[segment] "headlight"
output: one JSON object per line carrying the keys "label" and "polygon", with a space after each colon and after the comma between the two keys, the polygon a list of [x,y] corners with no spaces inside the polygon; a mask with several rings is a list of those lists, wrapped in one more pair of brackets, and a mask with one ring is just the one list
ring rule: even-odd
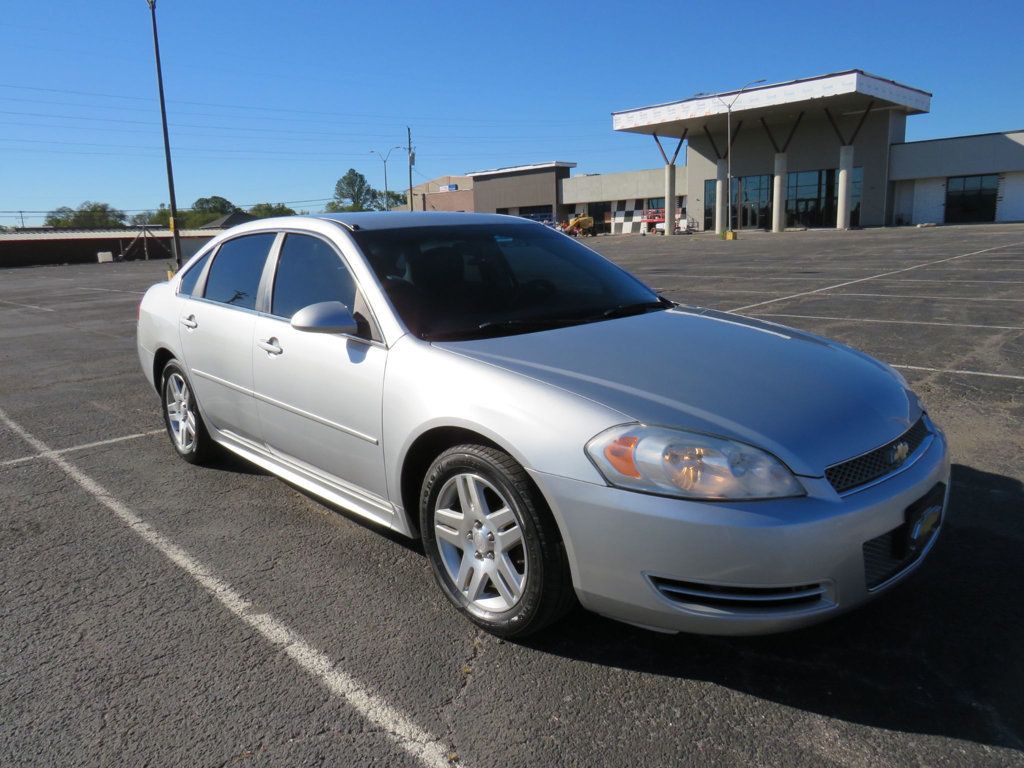
{"label": "headlight", "polygon": [[806,492],[786,466],[767,452],[732,440],[665,428],[633,424],[614,427],[598,435],[587,444],[586,451],[601,473],[611,485],[626,489],[698,499],[757,499],[802,496]]}

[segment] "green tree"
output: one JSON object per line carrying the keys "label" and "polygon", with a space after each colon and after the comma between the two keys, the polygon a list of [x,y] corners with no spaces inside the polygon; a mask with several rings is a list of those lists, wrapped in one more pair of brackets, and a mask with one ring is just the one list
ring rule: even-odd
{"label": "green tree", "polygon": [[286,216],[295,215],[296,211],[288,207],[282,203],[270,204],[272,203],[259,203],[251,207],[248,211],[249,214],[258,218],[264,218],[278,216]]}
{"label": "green tree", "polygon": [[385,192],[373,188],[371,191],[370,209],[377,211],[385,211],[397,207],[406,205],[407,200],[406,195],[388,190],[385,198]]}
{"label": "green tree", "polygon": [[225,198],[218,196],[212,196],[210,197],[203,197],[196,200],[191,207],[191,211],[204,214],[213,213],[221,216],[241,210],[230,201]]}
{"label": "green tree", "polygon": [[48,213],[45,221],[46,225],[58,228],[100,229],[121,228],[125,226],[126,214],[106,203],[85,201],[76,209],[62,207]]}
{"label": "green tree", "polygon": [[170,214],[169,208],[165,204],[161,203],[156,211],[152,212],[149,216],[147,223],[152,225],[169,226]]}
{"label": "green tree", "polygon": [[334,199],[324,208],[330,212],[347,211],[363,211],[368,209],[372,200],[373,192],[364,175],[351,168],[338,180],[335,187]]}
{"label": "green tree", "polygon": [[74,227],[75,210],[66,206],[62,206],[48,213],[45,219],[45,225],[57,228],[70,228]]}

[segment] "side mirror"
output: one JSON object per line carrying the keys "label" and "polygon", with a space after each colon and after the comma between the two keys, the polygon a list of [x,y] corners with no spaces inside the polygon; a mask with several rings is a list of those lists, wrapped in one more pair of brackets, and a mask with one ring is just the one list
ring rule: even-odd
{"label": "side mirror", "polygon": [[337,300],[313,304],[305,307],[294,314],[290,322],[293,328],[300,331],[316,333],[355,335],[358,331],[358,324],[348,307]]}

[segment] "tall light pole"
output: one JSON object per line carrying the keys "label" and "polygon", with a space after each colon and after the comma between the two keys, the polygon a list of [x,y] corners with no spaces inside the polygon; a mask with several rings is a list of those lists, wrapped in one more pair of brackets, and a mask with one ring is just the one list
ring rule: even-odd
{"label": "tall light pole", "polygon": [[376,150],[370,150],[370,153],[378,156],[382,161],[384,165],[384,209],[386,212],[390,211],[390,206],[388,185],[387,176],[387,163],[390,156],[395,149],[405,149],[405,146],[394,146],[388,150],[386,154],[382,154]]}
{"label": "tall light pole", "polygon": [[727,109],[727,146],[726,150],[727,164],[726,206],[727,216],[727,231],[732,231],[732,201],[731,178],[732,140],[731,131],[731,111],[733,106],[743,91],[753,85],[764,83],[766,79],[759,79],[748,83],[738,90],[732,100],[728,102],[724,101],[720,96],[716,95],[716,97]]}
{"label": "tall light pole", "polygon": [[155,6],[157,0],[146,0],[151,12],[157,79],[165,154],[167,178],[168,182],[170,215],[169,223],[172,235],[173,256],[179,269],[182,263],[180,238],[177,223],[177,211],[166,112],[159,47]]}

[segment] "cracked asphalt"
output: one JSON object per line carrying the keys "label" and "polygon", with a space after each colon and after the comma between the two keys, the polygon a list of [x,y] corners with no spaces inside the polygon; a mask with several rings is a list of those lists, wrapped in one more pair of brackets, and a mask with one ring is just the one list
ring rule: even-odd
{"label": "cracked asphalt", "polygon": [[[137,436],[60,455],[247,599],[253,612],[274,617],[447,748],[450,760],[466,766],[735,766],[1024,766],[1024,557],[1024,226],[994,225],[910,230],[749,234],[730,244],[710,236],[593,238],[590,244],[675,300],[747,313],[839,338],[901,368],[951,439],[955,464],[948,526],[924,568],[882,599],[827,624],[785,635],[737,639],[654,634],[579,611],[527,644],[499,641],[457,617],[437,589],[418,545],[347,517],[238,459],[196,469],[177,460],[161,428],[158,400],[140,372],[133,341],[138,293],[162,277],[163,262],[0,270],[0,411],[56,451],[133,434]],[[123,523],[61,468],[0,422],[0,765],[412,766],[421,764],[351,702],[333,694]]]}

